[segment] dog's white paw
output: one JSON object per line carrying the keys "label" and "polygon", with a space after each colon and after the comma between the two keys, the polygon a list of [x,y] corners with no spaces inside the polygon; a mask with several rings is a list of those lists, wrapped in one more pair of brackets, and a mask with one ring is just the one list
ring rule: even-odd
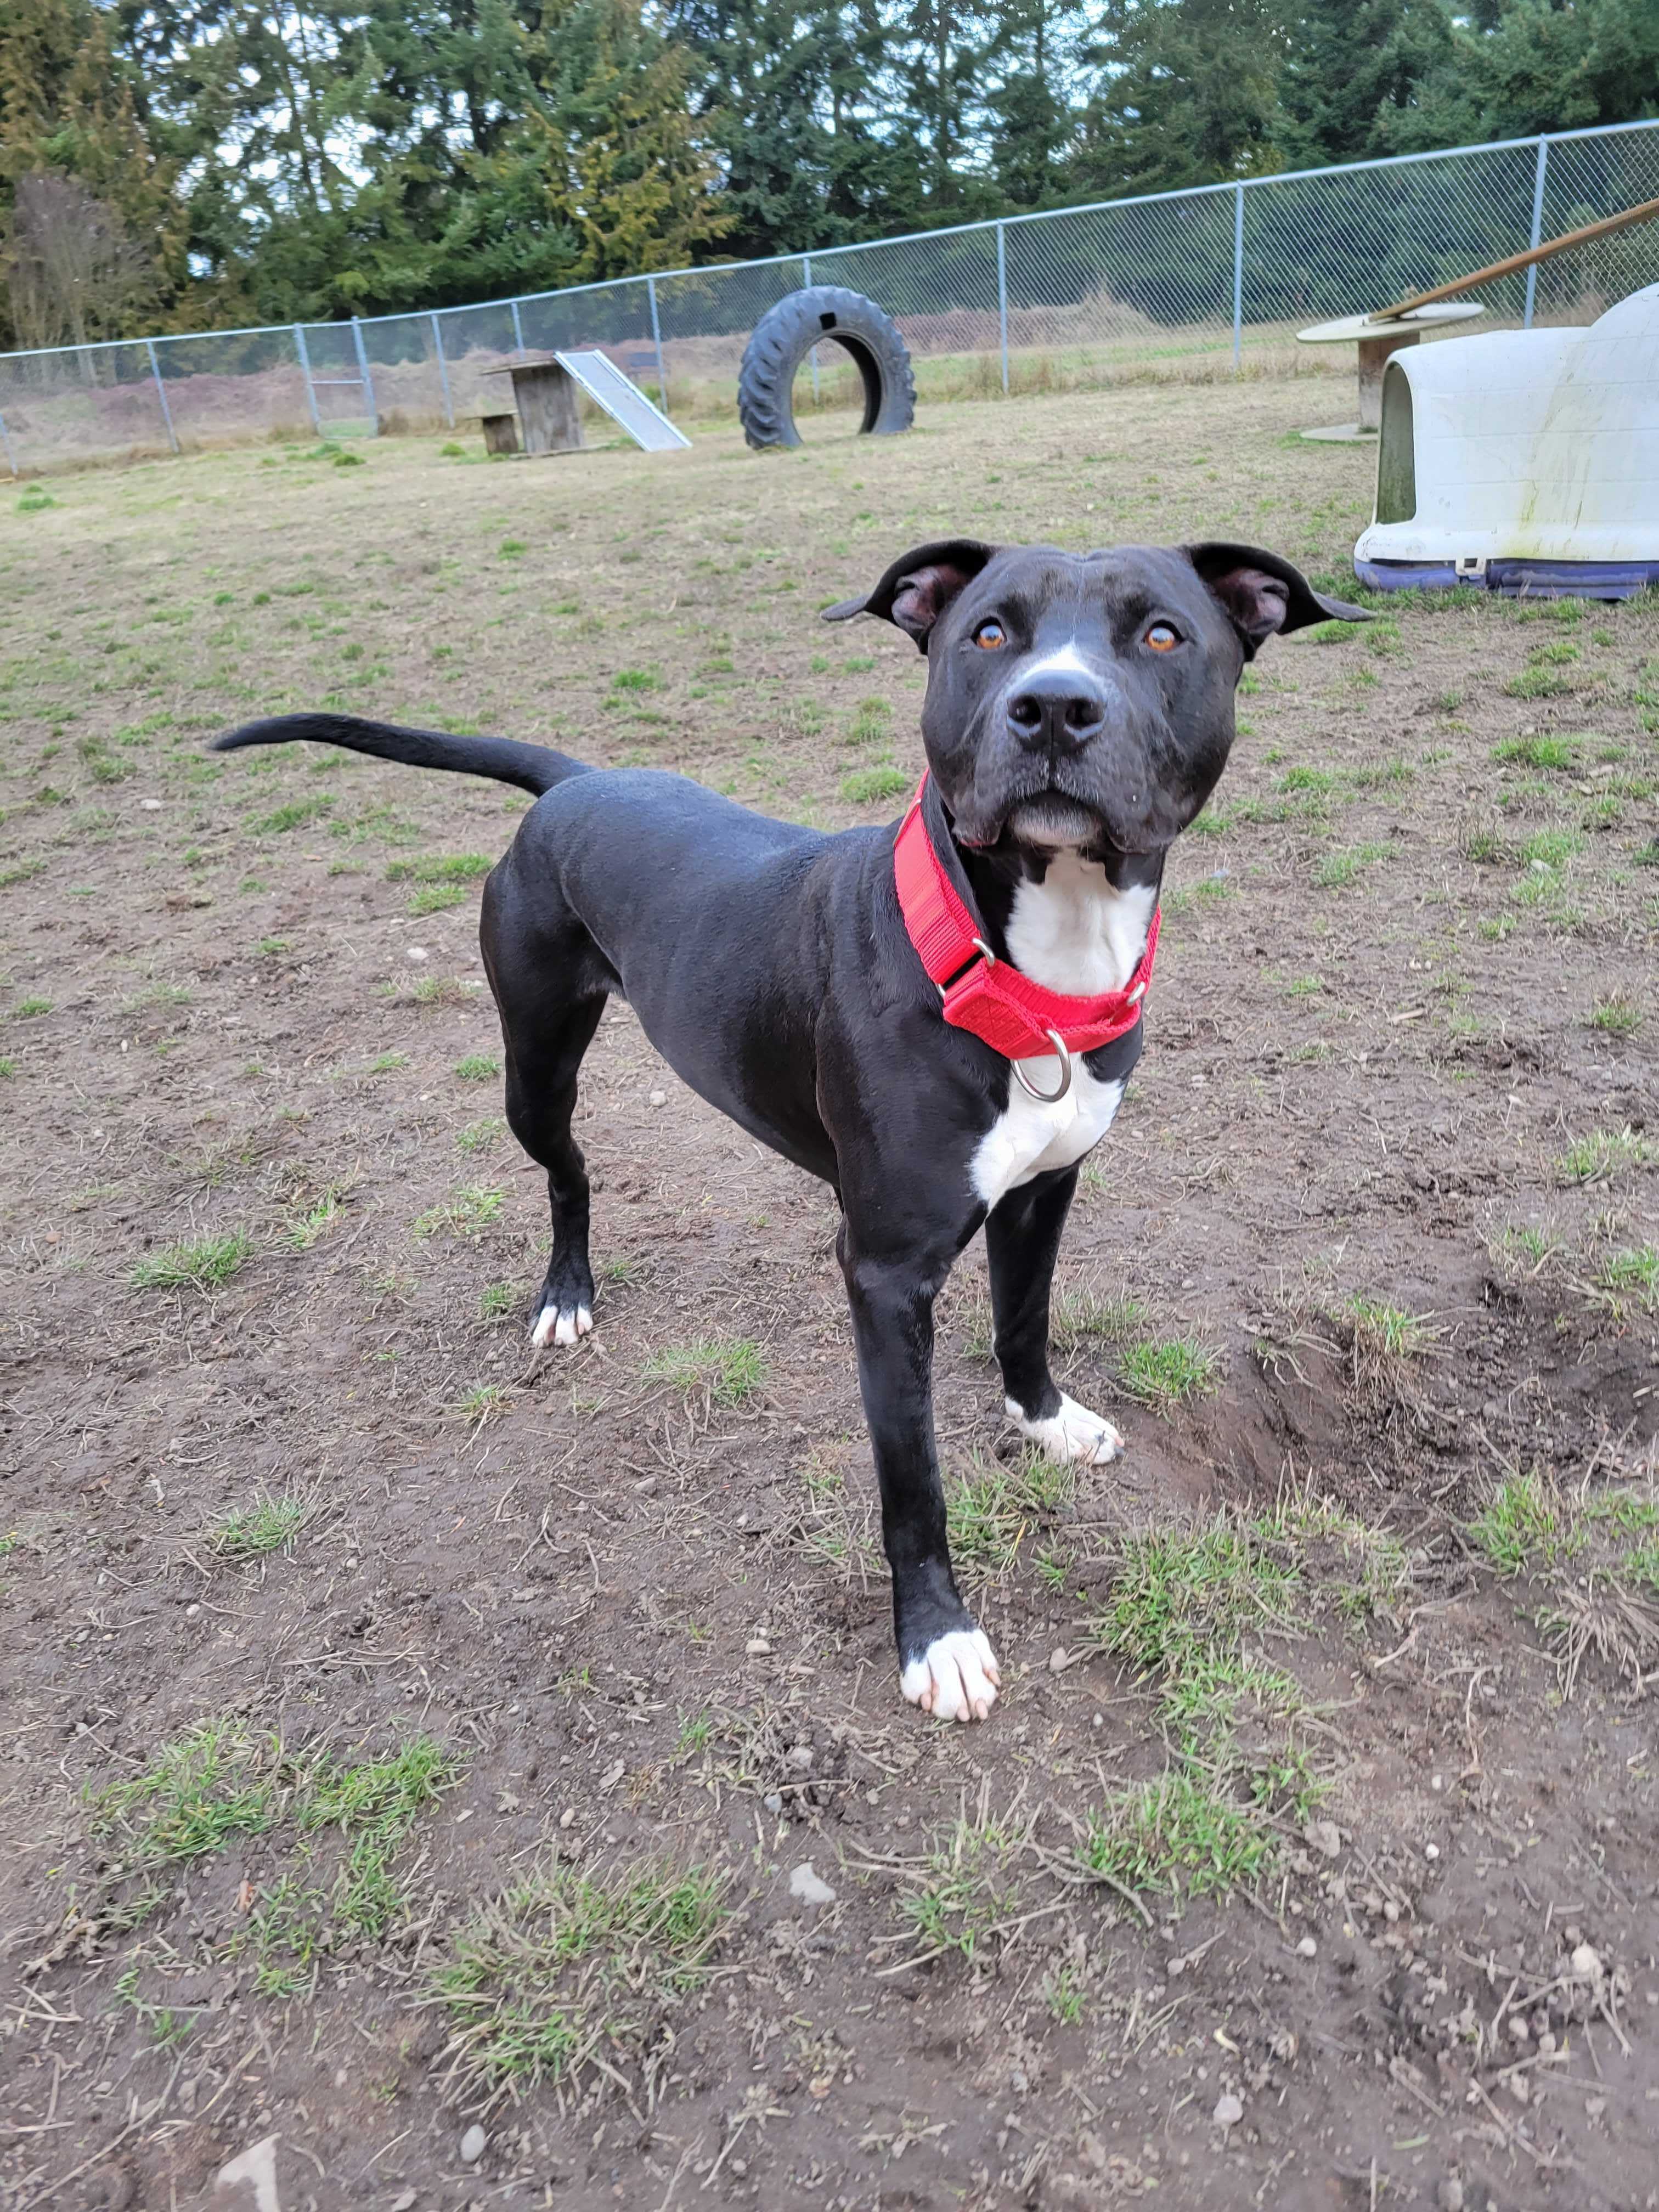
{"label": "dog's white paw", "polygon": [[1111,1424],[1062,1393],[1059,1409],[1052,1417],[1033,1419],[1011,1398],[1005,1401],[1007,1413],[1028,1440],[1036,1444],[1049,1458],[1061,1462],[1079,1462],[1089,1465],[1103,1465],[1116,1458],[1125,1448],[1122,1437]]}
{"label": "dog's white paw", "polygon": [[550,1304],[543,1308],[533,1326],[531,1340],[533,1348],[544,1348],[550,1344],[560,1346],[574,1346],[580,1337],[592,1331],[592,1320],[590,1310],[585,1306],[564,1310]]}
{"label": "dog's white paw", "polygon": [[985,1720],[996,1699],[1000,1677],[993,1650],[983,1631],[953,1631],[932,1641],[920,1658],[912,1661],[902,1669],[901,1686],[905,1698],[940,1720]]}

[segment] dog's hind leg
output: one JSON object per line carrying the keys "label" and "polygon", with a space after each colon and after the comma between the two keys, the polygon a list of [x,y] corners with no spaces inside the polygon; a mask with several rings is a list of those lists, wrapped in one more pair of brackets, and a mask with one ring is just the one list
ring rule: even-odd
{"label": "dog's hind leg", "polygon": [[506,1049],[506,1109],[510,1125],[523,1148],[546,1170],[553,1239],[550,1264],[533,1313],[532,1342],[536,1346],[573,1345],[591,1329],[594,1291],[589,1256],[589,1187],[583,1155],[571,1129],[580,1066],[604,1011],[606,995],[602,992],[569,1002],[550,1020],[544,1012],[528,1034],[516,1034],[502,1012]]}
{"label": "dog's hind leg", "polygon": [[1025,1437],[1052,1459],[1102,1465],[1119,1455],[1123,1441],[1113,1425],[1060,1390],[1051,1376],[1048,1361],[1052,1278],[1063,1229],[1074,1191],[1079,1170],[1074,1167],[1047,1175],[1008,1192],[988,1216],[985,1230],[993,1310],[994,1349],[1004,1378],[1006,1412]]}

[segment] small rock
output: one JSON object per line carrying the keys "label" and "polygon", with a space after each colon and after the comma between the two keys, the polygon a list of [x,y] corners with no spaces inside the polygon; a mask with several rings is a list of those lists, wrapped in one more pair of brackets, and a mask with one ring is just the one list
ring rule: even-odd
{"label": "small rock", "polygon": [[1437,2194],[1437,2212],[1463,2212],[1465,2196],[1462,2180],[1452,2175],[1441,2181]]}
{"label": "small rock", "polygon": [[1050,1671],[1058,1674],[1064,1671],[1070,1662],[1066,1650],[1062,1647],[1056,1647],[1051,1654],[1048,1662]]}
{"label": "small rock", "polygon": [[161,811],[162,803],[159,799],[143,799],[139,803],[142,811]]}
{"label": "small rock", "polygon": [[410,945],[404,949],[407,958],[416,961],[424,961],[429,957],[428,949],[421,946]]}
{"label": "small rock", "polygon": [[461,2136],[459,2147],[459,2155],[464,2164],[475,2165],[482,2159],[488,2142],[487,2131],[479,2124],[474,2122]]}
{"label": "small rock", "polygon": [[814,1765],[814,1754],[811,1745],[799,1744],[791,1747],[785,1755],[785,1764],[799,1772],[809,1772]]}
{"label": "small rock", "polygon": [[219,2171],[214,2183],[214,2197],[226,2200],[241,2212],[241,2207],[252,2205],[252,2212],[280,2212],[275,2154],[278,2138],[272,2134],[250,2145]]}
{"label": "small rock", "polygon": [[821,1907],[834,1904],[837,1893],[817,1875],[809,1861],[797,1866],[789,1876],[788,1889],[791,1896],[808,1905]]}
{"label": "small rock", "polygon": [[574,1823],[575,1817],[574,1808],[566,1808],[561,1814],[559,1819],[560,1828],[568,1830]]}
{"label": "small rock", "polygon": [[387,2212],[410,2212],[417,2200],[417,2191],[412,2188],[405,2188],[393,2199],[387,2209]]}
{"label": "small rock", "polygon": [[1243,2116],[1243,2105],[1237,2096],[1229,2093],[1219,2097],[1213,2110],[1212,2118],[1214,2124],[1225,2130],[1240,2123]]}
{"label": "small rock", "polygon": [[1587,2118],[1592,2120],[1601,2118],[1607,2107],[1607,2098],[1601,2096],[1592,2096],[1586,2099],[1584,2109]]}
{"label": "small rock", "polygon": [[763,1636],[757,1635],[750,1638],[745,1644],[745,1654],[751,1656],[769,1656],[773,1648],[769,1639]]}
{"label": "small rock", "polygon": [[1437,1861],[1440,1856],[1440,1850],[1437,1844],[1431,1843],[1425,1846],[1425,1857],[1431,1861]]}
{"label": "small rock", "polygon": [[782,1814],[783,1802],[781,1793],[775,1791],[765,1794],[763,1800],[763,1809],[774,1815]]}
{"label": "small rock", "polygon": [[1317,1944],[1316,1939],[1310,1936],[1301,1938],[1296,1948],[1297,1955],[1307,1960],[1311,1960],[1317,1956]]}
{"label": "small rock", "polygon": [[1601,1979],[1604,1970],[1598,1953],[1588,1942],[1579,1942],[1571,1953],[1569,1962],[1570,1972],[1574,1979],[1595,1984]]}
{"label": "small rock", "polygon": [[1524,2016],[1517,2013],[1510,2016],[1506,2025],[1510,2039],[1522,2045],[1530,2040],[1531,2031],[1528,2023]]}
{"label": "small rock", "polygon": [[1329,1858],[1338,1857],[1341,1850],[1340,1832],[1335,1822],[1328,1819],[1316,1819],[1307,1823],[1303,1832],[1304,1839],[1310,1848]]}
{"label": "small rock", "polygon": [[660,1108],[665,1105],[667,1095],[663,1090],[653,1090],[648,1095],[648,1104],[653,1108]]}

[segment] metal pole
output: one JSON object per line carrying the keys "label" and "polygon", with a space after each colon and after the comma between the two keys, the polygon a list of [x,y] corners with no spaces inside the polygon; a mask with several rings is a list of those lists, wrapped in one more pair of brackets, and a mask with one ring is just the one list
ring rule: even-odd
{"label": "metal pole", "polygon": [[314,432],[319,438],[322,434],[322,423],[313,380],[307,347],[302,326],[297,323],[292,327]]}
{"label": "metal pole", "polygon": [[368,403],[368,413],[372,434],[379,435],[378,409],[360,321],[354,316],[351,319],[351,326],[362,389]]}
{"label": "metal pole", "polygon": [[433,311],[430,317],[436,358],[440,374],[447,423],[452,430],[455,426],[455,418],[445,355],[442,343],[438,313]]}
{"label": "metal pole", "polygon": [[[819,368],[817,349],[814,344],[810,356],[813,403],[816,407],[819,402]],[[812,283],[811,257],[805,254],[801,257],[802,262],[804,287],[810,289]]]}
{"label": "metal pole", "polygon": [[1235,186],[1232,318],[1233,326],[1233,363],[1236,374],[1239,373],[1242,363],[1242,336],[1243,277],[1243,222],[1244,203],[1243,187],[1241,182]]}
{"label": "metal pole", "polygon": [[3,415],[0,415],[0,447],[3,448],[6,459],[12,475],[16,477],[19,473]]}
{"label": "metal pole", "polygon": [[1005,226],[1000,221],[995,226],[1001,375],[1001,385],[1005,396],[1009,392],[1010,386]]}
{"label": "metal pole", "polygon": [[162,416],[173,451],[177,455],[181,449],[174,427],[161,376],[154,341],[147,338],[145,343]]}
{"label": "metal pole", "polygon": [[[1533,206],[1528,251],[1535,250],[1540,243],[1547,172],[1547,139],[1541,135],[1538,140]],[[1534,262],[1528,269],[1525,295],[1523,329],[1531,330],[1534,321],[1538,264]]]}
{"label": "metal pole", "polygon": [[655,349],[659,381],[659,404],[665,416],[669,412],[668,396],[655,280],[654,276],[647,275],[647,280],[652,332]]}
{"label": "metal pole", "polygon": [[509,304],[515,339],[515,349],[520,355],[526,351],[519,301],[515,297]]}

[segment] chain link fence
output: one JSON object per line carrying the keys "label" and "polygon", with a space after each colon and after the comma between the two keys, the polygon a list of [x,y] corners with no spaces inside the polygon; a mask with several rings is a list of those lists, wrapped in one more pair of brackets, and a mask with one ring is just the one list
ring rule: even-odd
{"label": "chain link fence", "polygon": [[[453,428],[512,404],[505,369],[523,354],[598,347],[681,420],[733,414],[738,368],[750,331],[769,307],[803,284],[839,283],[868,295],[896,319],[912,353],[922,398],[1014,393],[1162,378],[1205,380],[1245,373],[1329,373],[1331,363],[1297,355],[1295,331],[1306,322],[1368,311],[1659,195],[1659,120],[1257,179],[922,234],[805,255],[640,277],[494,303],[340,323],[299,325],[0,356],[0,457],[15,476],[57,465],[238,442]],[[1486,328],[1593,320],[1609,304],[1659,279],[1659,221],[1577,249],[1485,288]],[[839,348],[818,348],[797,405],[852,404],[859,384]]]}

